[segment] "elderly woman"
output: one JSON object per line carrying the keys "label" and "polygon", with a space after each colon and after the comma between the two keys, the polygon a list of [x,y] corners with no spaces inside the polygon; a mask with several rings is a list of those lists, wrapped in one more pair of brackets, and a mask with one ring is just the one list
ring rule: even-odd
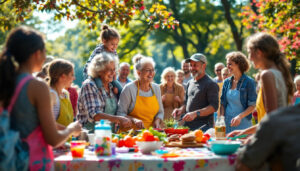
{"label": "elderly woman", "polygon": [[134,67],[134,71],[136,80],[126,85],[122,91],[120,97],[118,105],[118,110],[117,114],[121,116],[126,116],[132,120],[134,124],[135,129],[149,128],[151,125],[155,128],[159,128],[161,123],[164,116],[160,89],[158,85],[152,82],[155,74],[154,66],[155,68],[155,63],[152,58],[140,55],[136,55],[133,59]]}
{"label": "elderly woman", "polygon": [[243,53],[239,52],[231,52],[226,55],[227,66],[229,73],[233,75],[224,81],[222,90],[221,103],[220,114],[225,115],[226,133],[228,133],[234,130],[240,129],[244,129],[252,126],[251,120],[252,114],[251,114],[255,108],[257,95],[256,92],[255,81],[249,77],[244,74],[249,68],[249,63],[246,57]]}
{"label": "elderly woman", "polygon": [[182,104],[184,100],[184,87],[175,82],[175,80],[176,74],[174,69],[170,67],[168,67],[162,72],[161,79],[161,83],[160,87],[162,96],[162,100],[164,108],[164,119],[168,119],[172,118],[172,115],[171,115],[174,109],[180,107]]}
{"label": "elderly woman", "polygon": [[[115,75],[117,63],[118,59],[112,54],[108,53],[102,53],[94,57],[94,58],[88,67],[88,74],[90,77],[84,81],[81,89],[79,94],[78,103],[78,118],[84,126],[87,129],[91,132],[95,131],[94,130],[95,121],[100,121],[98,120],[105,119],[110,121],[113,123],[117,123],[124,127],[131,127],[131,121],[127,118],[123,116],[116,116],[117,106],[117,98],[113,91],[113,87],[111,83]],[[99,79],[103,82],[101,87],[97,87],[95,80]]]}

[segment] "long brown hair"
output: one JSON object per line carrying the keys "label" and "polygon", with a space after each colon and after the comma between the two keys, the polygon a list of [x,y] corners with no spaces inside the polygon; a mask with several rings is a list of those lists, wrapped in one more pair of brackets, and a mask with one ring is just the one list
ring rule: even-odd
{"label": "long brown hair", "polygon": [[3,50],[0,56],[0,100],[3,104],[3,107],[7,107],[14,92],[17,75],[17,73],[19,66],[26,62],[32,54],[39,50],[45,50],[45,45],[44,40],[42,34],[28,27],[24,26],[20,26],[12,30],[7,37],[5,45]]}
{"label": "long brown hair", "polygon": [[254,50],[258,49],[264,54],[267,59],[273,61],[276,65],[283,75],[288,92],[288,101],[293,95],[294,87],[291,74],[290,73],[290,64],[283,53],[280,50],[279,45],[276,38],[268,33],[264,33],[260,32],[253,35],[249,37],[247,43],[247,47]]}
{"label": "long brown hair", "polygon": [[64,74],[69,74],[72,70],[73,72],[74,65],[69,61],[62,59],[54,59],[49,65],[48,73],[49,77],[49,81],[48,81],[50,86],[54,86],[58,81],[60,77]]}

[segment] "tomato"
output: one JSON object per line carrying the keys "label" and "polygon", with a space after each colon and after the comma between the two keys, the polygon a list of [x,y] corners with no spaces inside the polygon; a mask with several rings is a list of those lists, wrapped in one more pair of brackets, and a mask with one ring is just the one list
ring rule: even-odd
{"label": "tomato", "polygon": [[120,139],[118,143],[118,147],[122,147],[125,146],[125,140],[124,139]]}
{"label": "tomato", "polygon": [[125,135],[124,141],[125,141],[124,145],[127,147],[133,147],[134,143],[135,145],[134,141],[132,137],[127,135],[126,137]]}
{"label": "tomato", "polygon": [[153,135],[149,130],[145,130],[142,134],[143,139],[147,140],[146,139],[146,137],[150,136],[154,136]]}
{"label": "tomato", "polygon": [[203,136],[202,141],[201,139],[201,143],[206,143],[208,139],[208,137],[207,136]]}
{"label": "tomato", "polygon": [[155,141],[160,141],[160,140],[158,136],[154,136]]}
{"label": "tomato", "polygon": [[152,134],[147,136],[146,135],[145,141],[155,141],[155,139],[153,135]]}
{"label": "tomato", "polygon": [[206,136],[208,139],[209,140],[211,136],[209,135],[211,134],[206,133],[202,136]]}

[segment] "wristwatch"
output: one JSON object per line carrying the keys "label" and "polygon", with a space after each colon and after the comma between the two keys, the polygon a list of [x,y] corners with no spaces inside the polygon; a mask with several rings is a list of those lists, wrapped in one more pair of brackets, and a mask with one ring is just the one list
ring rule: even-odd
{"label": "wristwatch", "polygon": [[198,117],[200,117],[200,111],[196,111],[197,118]]}

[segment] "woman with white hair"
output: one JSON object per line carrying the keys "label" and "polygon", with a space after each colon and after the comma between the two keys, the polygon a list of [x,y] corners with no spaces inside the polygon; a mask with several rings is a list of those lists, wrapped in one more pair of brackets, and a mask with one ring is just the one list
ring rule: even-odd
{"label": "woman with white hair", "polygon": [[294,82],[296,89],[296,91],[293,96],[292,104],[293,104],[295,105],[300,103],[300,75],[299,75],[295,77]]}
{"label": "woman with white hair", "polygon": [[118,110],[117,114],[121,116],[126,116],[132,120],[133,124],[133,128],[138,129],[146,128],[148,129],[151,125],[155,128],[159,128],[163,118],[164,114],[162,102],[160,89],[158,85],[152,82],[155,74],[154,66],[155,68],[155,63],[152,58],[143,56],[138,54],[133,57],[134,69],[136,80],[126,85],[123,89],[121,93],[118,105]]}
{"label": "woman with white hair", "polygon": [[171,115],[174,109],[180,107],[182,104],[184,100],[184,87],[175,82],[176,73],[174,69],[171,67],[166,67],[168,68],[164,69],[161,75],[161,83],[160,87],[162,96],[162,100],[164,108],[164,120],[172,118],[172,115]]}
{"label": "woman with white hair", "polygon": [[[113,87],[111,83],[115,75],[118,58],[112,54],[108,53],[101,53],[93,58],[92,62],[88,65],[88,74],[90,77],[83,82],[82,87],[79,94],[78,103],[78,118],[85,128],[91,132],[95,131],[94,130],[95,121],[100,121],[98,120],[105,119],[110,121],[113,123],[119,124],[123,127],[131,127],[131,122],[128,118],[121,116],[115,116],[117,109],[117,98],[113,91]],[[95,80],[99,78],[102,82],[102,87],[97,87]]]}

